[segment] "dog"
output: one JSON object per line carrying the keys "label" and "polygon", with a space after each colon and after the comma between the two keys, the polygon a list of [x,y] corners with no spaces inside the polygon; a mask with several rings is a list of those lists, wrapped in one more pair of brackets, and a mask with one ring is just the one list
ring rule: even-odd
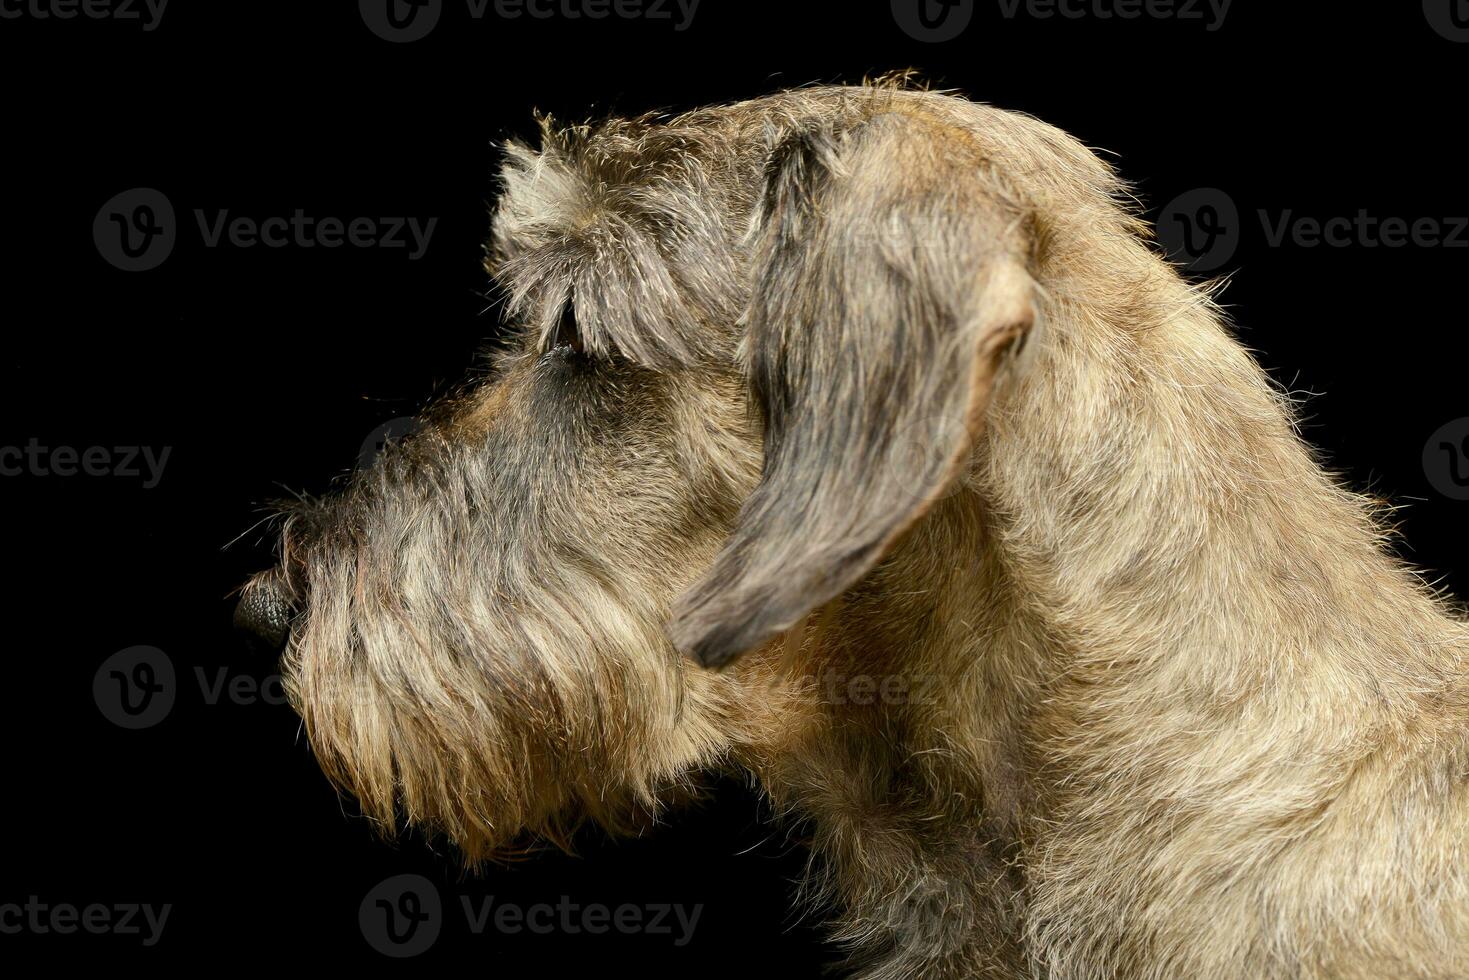
{"label": "dog", "polygon": [[563,126],[542,117],[540,147],[508,142],[487,261],[513,327],[483,379],[428,408],[420,427],[332,495],[286,508],[277,565],[247,585],[240,622],[282,649],[285,684],[325,773],[386,831],[405,823],[451,838],[472,866],[536,840],[563,842],[585,820],[616,832],[662,818],[711,771],[752,773],[780,816],[808,826],[813,861],[804,899],[831,910],[832,932],[860,978],[1469,977],[1469,711],[1466,622],[1389,551],[1374,507],[1329,477],[1295,430],[1293,406],[1234,338],[1208,287],[1187,283],[1153,245],[1116,174],[1077,140],[1043,123],[898,79],[808,88],[686,113]]}

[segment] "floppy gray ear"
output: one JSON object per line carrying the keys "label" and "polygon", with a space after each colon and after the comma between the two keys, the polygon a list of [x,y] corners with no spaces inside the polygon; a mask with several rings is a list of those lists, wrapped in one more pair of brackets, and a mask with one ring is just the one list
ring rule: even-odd
{"label": "floppy gray ear", "polygon": [[925,119],[892,113],[874,116],[843,133],[828,129],[789,136],[772,154],[747,339],[752,384],[766,424],[763,478],[740,512],[734,531],[709,571],[675,604],[671,631],[676,646],[706,666],[717,666],[793,627],[805,614],[856,584],[953,480],[977,436],[1005,350],[1033,321],[1033,284],[1027,272],[1023,209],[1000,199],[986,161],[965,132]]}

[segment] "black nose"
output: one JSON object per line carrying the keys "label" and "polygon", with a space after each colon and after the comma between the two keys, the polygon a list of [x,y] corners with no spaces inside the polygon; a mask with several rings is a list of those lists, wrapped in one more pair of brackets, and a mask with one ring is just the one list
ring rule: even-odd
{"label": "black nose", "polygon": [[276,581],[266,578],[252,583],[245,591],[236,606],[233,616],[234,626],[241,631],[250,645],[261,652],[273,656],[279,655],[285,647],[289,632],[292,613],[291,605],[284,589]]}

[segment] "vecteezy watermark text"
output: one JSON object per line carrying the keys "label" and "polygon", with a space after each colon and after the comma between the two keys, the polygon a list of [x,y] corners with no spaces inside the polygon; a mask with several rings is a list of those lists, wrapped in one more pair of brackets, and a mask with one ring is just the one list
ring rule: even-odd
{"label": "vecteezy watermark text", "polygon": [[1288,240],[1297,247],[1428,248],[1469,248],[1469,216],[1427,217],[1412,218],[1374,215],[1362,208],[1353,216],[1335,216],[1323,218],[1297,215],[1288,208],[1275,216],[1261,209],[1258,214],[1268,245],[1278,248]]}
{"label": "vecteezy watermark text", "polygon": [[143,488],[153,490],[159,483],[173,447],[129,446],[92,446],[81,448],[70,446],[45,446],[34,436],[23,446],[0,446],[0,477],[30,476],[37,477],[72,477],[79,476],[141,479]]}
{"label": "vecteezy watermark text", "polygon": [[0,20],[6,20],[67,21],[80,17],[92,20],[110,20],[124,23],[137,22],[145,33],[158,28],[169,0],[0,0]]}
{"label": "vecteezy watermark text", "polygon": [[1008,20],[1023,16],[1042,20],[1056,18],[1072,20],[1132,20],[1147,19],[1202,23],[1208,32],[1218,31],[1223,25],[1234,0],[996,0],[1003,16]]}
{"label": "vecteezy watermark text", "polygon": [[[1173,21],[1188,24],[1202,24],[1208,33],[1223,27],[1233,0],[993,0],[1001,17],[1007,20],[1025,18],[1040,21],[1068,20],[1131,21],[1144,19]],[[976,12],[977,0],[890,0],[893,19],[910,37],[923,42],[936,43],[954,40],[968,28]]]}
{"label": "vecteezy watermark text", "polygon": [[[131,730],[150,728],[168,717],[182,690],[172,659],[158,647],[139,645],[116,652],[103,661],[93,676],[93,694],[96,705],[103,716],[117,726]],[[259,677],[234,671],[225,666],[211,670],[196,665],[191,669],[200,700],[206,706],[228,705],[241,706],[257,705],[281,706],[289,703],[283,679],[278,672]]]}
{"label": "vecteezy watermark text", "polygon": [[[1380,215],[1361,207],[1353,214],[1308,215],[1289,208],[1278,210],[1256,209],[1253,216],[1265,247],[1390,249],[1403,248],[1469,248],[1469,215],[1417,216]],[[1251,222],[1229,194],[1217,188],[1197,188],[1179,195],[1160,210],[1157,222],[1157,237],[1171,258],[1197,273],[1218,271],[1233,258]]]}
{"label": "vecteezy watermark text", "polygon": [[417,217],[359,217],[347,219],[334,217],[314,218],[298,208],[289,217],[275,216],[256,218],[245,216],[232,217],[227,209],[215,211],[211,217],[201,208],[193,211],[206,247],[218,247],[224,240],[234,247],[247,248],[262,245],[266,247],[333,248],[345,245],[360,248],[411,248],[407,256],[410,261],[422,258],[438,220],[430,217],[422,223]]}
{"label": "vecteezy watermark text", "polygon": [[0,903],[0,934],[69,935],[80,931],[96,935],[107,934],[142,937],[142,946],[149,947],[155,946],[161,937],[172,909],[172,904],[155,905],[134,903],[107,904],[93,903],[81,907],[68,903],[46,904],[38,896],[30,895],[25,903]]}
{"label": "vecteezy watermark text", "polygon": [[[703,904],[655,903],[579,903],[564,895],[554,904],[546,902],[527,905],[501,901],[492,895],[478,898],[461,894],[459,902],[468,931],[477,936],[492,930],[498,934],[572,935],[637,934],[669,937],[676,947],[686,946],[692,939],[703,911]],[[359,906],[359,924],[365,941],[378,952],[396,958],[414,957],[430,948],[438,938],[445,921],[444,902],[435,884],[419,874],[404,874],[385,879],[366,893]]]}
{"label": "vecteezy watermark text", "polygon": [[[674,31],[683,32],[691,26],[701,0],[464,0],[465,12],[471,20],[480,21],[493,17],[500,20],[513,21],[525,18],[537,20],[601,21],[609,18],[671,23]],[[390,42],[405,43],[422,39],[432,32],[444,12],[445,0],[359,0],[359,12],[364,23],[375,35]]]}
{"label": "vecteezy watermark text", "polygon": [[492,924],[496,932],[509,935],[525,932],[534,934],[599,935],[607,933],[661,935],[671,936],[674,947],[683,947],[690,942],[703,910],[703,904],[652,903],[646,904],[624,903],[612,906],[600,903],[580,904],[563,895],[554,906],[549,903],[539,903],[526,906],[512,903],[496,902],[494,895],[475,901],[469,896],[461,896],[461,903],[470,931],[480,935]]}
{"label": "vecteezy watermark text", "polygon": [[[192,210],[201,243],[207,248],[268,248],[327,249],[344,248],[401,250],[411,262],[424,257],[439,219],[435,217],[392,216],[318,217],[299,207],[287,214],[261,215],[239,215],[227,208]],[[157,189],[138,187],[119,193],[102,205],[93,222],[94,243],[104,259],[123,271],[145,271],[161,265],[175,247],[180,229],[171,200]]]}

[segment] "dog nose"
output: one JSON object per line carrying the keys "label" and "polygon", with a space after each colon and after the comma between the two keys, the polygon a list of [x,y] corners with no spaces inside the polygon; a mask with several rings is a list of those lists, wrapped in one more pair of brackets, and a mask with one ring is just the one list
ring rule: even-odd
{"label": "dog nose", "polygon": [[279,583],[269,578],[261,578],[247,587],[237,604],[233,616],[233,623],[252,647],[271,656],[279,655],[284,649],[289,633],[291,614],[291,605],[284,589]]}

